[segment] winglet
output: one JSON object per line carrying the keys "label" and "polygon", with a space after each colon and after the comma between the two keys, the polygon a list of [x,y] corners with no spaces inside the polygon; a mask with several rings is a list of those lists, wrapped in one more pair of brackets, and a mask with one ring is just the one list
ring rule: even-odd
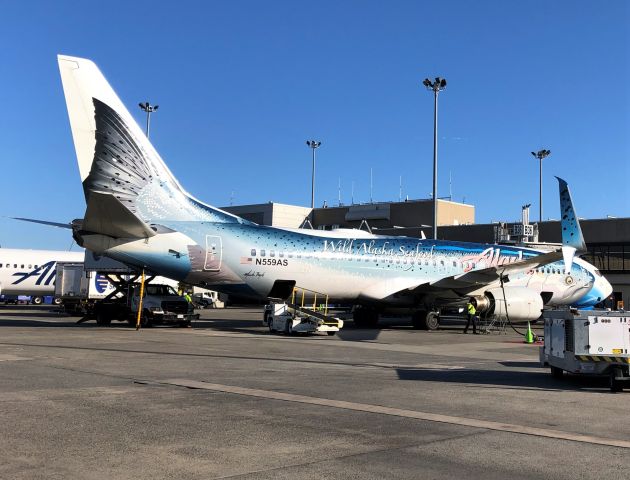
{"label": "winglet", "polygon": [[559,183],[560,206],[561,210],[562,246],[563,255],[566,273],[570,271],[575,253],[586,252],[586,246],[580,225],[575,211],[567,182],[559,177],[556,177]]}

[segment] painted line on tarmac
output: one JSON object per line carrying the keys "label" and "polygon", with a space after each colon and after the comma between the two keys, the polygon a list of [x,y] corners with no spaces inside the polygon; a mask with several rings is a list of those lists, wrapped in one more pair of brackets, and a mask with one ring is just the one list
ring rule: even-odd
{"label": "painted line on tarmac", "polygon": [[370,413],[374,413],[441,423],[506,432],[585,443],[617,447],[630,449],[630,441],[620,440],[574,433],[557,430],[539,428],[513,424],[437,414],[382,406],[321,398],[264,390],[255,389],[197,381],[188,379],[168,379],[146,383],[153,383],[220,392],[269,399],[323,406]]}

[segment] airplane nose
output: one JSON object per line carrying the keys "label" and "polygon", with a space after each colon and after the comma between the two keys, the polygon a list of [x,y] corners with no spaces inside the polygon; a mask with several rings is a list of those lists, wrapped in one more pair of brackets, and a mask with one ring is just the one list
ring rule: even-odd
{"label": "airplane nose", "polygon": [[597,284],[598,289],[602,296],[602,300],[607,298],[611,295],[613,291],[613,287],[605,277],[602,276],[597,279],[599,284],[598,286]]}
{"label": "airplane nose", "polygon": [[595,279],[591,288],[586,295],[576,302],[575,306],[582,308],[592,307],[608,298],[613,291],[613,288],[609,281],[597,271],[596,274]]}

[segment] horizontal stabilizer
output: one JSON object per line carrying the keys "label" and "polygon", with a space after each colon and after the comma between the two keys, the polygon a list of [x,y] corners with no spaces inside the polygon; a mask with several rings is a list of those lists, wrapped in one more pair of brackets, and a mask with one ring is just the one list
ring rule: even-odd
{"label": "horizontal stabilizer", "polygon": [[70,223],[63,223],[48,221],[33,219],[18,217],[11,217],[12,219],[29,222],[46,225],[48,226],[52,226],[60,228],[72,229],[72,224]]}
{"label": "horizontal stabilizer", "polygon": [[147,224],[137,217],[117,199],[113,195],[99,192],[91,192],[88,201],[85,217],[82,226],[83,231],[92,232],[118,238],[145,238],[153,236],[157,234]]}

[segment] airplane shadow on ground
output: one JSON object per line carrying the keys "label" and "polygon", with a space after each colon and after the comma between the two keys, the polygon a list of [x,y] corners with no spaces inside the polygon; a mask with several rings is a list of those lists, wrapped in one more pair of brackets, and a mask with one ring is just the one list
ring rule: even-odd
{"label": "airplane shadow on ground", "polygon": [[[442,370],[415,368],[396,368],[399,380],[465,384],[471,384],[477,386],[486,386],[490,388],[510,388],[552,391],[589,391],[593,393],[601,393],[602,389],[608,390],[608,378],[600,376],[574,375],[565,375],[563,379],[554,379],[547,369],[538,372],[532,371],[487,370],[475,369],[449,370]],[[540,368],[536,362],[531,362],[525,366],[525,362],[503,362],[507,363],[523,363],[525,367]]]}

